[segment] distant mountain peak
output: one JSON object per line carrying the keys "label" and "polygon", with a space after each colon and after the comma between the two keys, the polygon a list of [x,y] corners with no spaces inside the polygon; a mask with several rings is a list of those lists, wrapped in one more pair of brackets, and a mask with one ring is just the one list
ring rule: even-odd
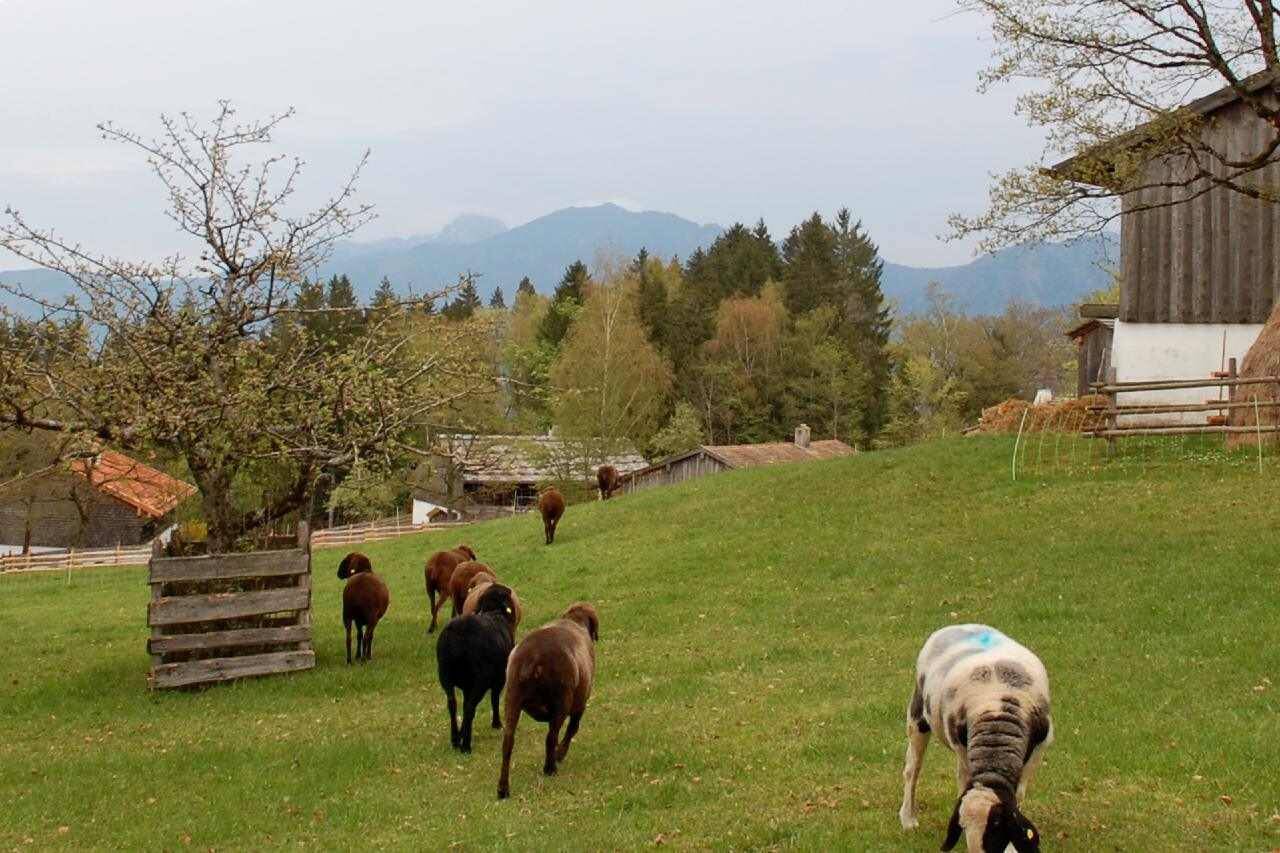
{"label": "distant mountain peak", "polygon": [[500,219],[480,214],[465,213],[454,218],[429,240],[432,242],[461,245],[476,243],[498,235],[508,230],[507,226]]}

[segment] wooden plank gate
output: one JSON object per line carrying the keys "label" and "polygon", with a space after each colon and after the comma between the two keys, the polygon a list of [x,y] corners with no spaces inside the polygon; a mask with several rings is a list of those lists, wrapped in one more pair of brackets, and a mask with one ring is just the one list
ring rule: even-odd
{"label": "wooden plank gate", "polygon": [[150,602],[147,621],[152,633],[147,646],[152,659],[149,681],[151,689],[174,688],[312,668],[315,662],[311,623],[311,552],[309,528],[299,525],[297,547],[286,550],[171,558],[162,556],[162,546],[155,542],[149,566]]}

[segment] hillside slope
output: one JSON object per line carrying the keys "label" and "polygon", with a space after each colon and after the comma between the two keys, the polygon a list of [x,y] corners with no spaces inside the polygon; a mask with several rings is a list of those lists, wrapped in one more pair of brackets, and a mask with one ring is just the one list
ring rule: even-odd
{"label": "hillside slope", "polygon": [[[1280,481],[1242,468],[1164,467],[1010,484],[1006,439],[960,440],[833,461],[731,473],[569,509],[554,546],[542,546],[539,521],[527,516],[365,547],[392,588],[392,604],[367,667],[343,664],[336,551],[319,551],[314,568],[317,669],[310,673],[152,698],[143,691],[146,592],[140,569],[94,570],[73,577],[4,578],[7,654],[0,658],[6,713],[0,716],[0,848],[36,838],[45,847],[408,847],[543,850],[646,848],[937,850],[954,799],[953,758],[934,742],[921,779],[921,831],[906,837],[897,826],[905,710],[918,646],[934,627],[953,621],[989,621],[1038,651],[1052,674],[1057,735],[1026,806],[1052,850],[1268,850],[1280,841],[1280,740],[1280,598],[1273,561],[1280,539],[1273,517]],[[578,598],[596,601],[602,618],[598,689],[560,775],[545,780],[539,772],[544,726],[521,722],[509,802],[495,801],[500,737],[480,724],[472,756],[452,753],[426,620],[421,563],[429,550],[467,540],[525,599],[528,631]],[[1222,535],[1225,517],[1248,536]]]}

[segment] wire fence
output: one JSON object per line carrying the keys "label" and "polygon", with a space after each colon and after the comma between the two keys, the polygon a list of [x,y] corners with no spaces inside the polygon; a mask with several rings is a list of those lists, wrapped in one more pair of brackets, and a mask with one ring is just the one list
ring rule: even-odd
{"label": "wire fence", "polygon": [[1276,466],[1280,454],[1280,376],[1240,378],[1233,362],[1229,370],[1206,378],[1117,382],[1112,372],[1107,381],[1094,384],[1092,396],[1041,406],[1022,405],[1019,410],[1001,411],[1005,426],[1015,437],[1009,472],[1013,478],[1062,474],[1078,475],[1172,464],[1197,464],[1216,467],[1252,467],[1262,474]]}

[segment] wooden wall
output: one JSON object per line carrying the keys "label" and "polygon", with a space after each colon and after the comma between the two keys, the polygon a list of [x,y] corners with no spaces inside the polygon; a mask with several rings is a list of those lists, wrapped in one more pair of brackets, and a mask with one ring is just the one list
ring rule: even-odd
{"label": "wooden wall", "polygon": [[668,485],[726,470],[726,466],[706,453],[701,451],[690,456],[675,461],[666,465],[637,473],[624,478],[623,492],[630,492],[661,485]]}
{"label": "wooden wall", "polygon": [[[1225,188],[1206,189],[1203,181],[1186,188],[1152,188],[1130,194],[1124,199],[1122,223],[1122,277],[1120,319],[1129,322],[1164,323],[1264,323],[1280,291],[1280,213],[1276,204],[1255,200]],[[1276,133],[1237,101],[1213,116],[1205,133],[1236,156],[1255,152]],[[1185,158],[1165,158],[1148,165],[1148,181],[1181,180],[1187,173]],[[1251,180],[1280,192],[1280,163],[1254,173]],[[1184,202],[1151,210],[1132,212],[1135,205]]]}
{"label": "wooden wall", "polygon": [[1109,360],[1113,337],[1113,329],[1109,326],[1099,324],[1080,342],[1078,352],[1078,396],[1083,397],[1091,394],[1090,383],[1101,380],[1104,364]]}
{"label": "wooden wall", "polygon": [[147,540],[157,528],[150,518],[139,517],[134,508],[95,489],[81,477],[71,474],[53,474],[28,481],[0,494],[0,544],[23,545],[29,509],[31,521],[31,546],[94,548],[137,545]]}

